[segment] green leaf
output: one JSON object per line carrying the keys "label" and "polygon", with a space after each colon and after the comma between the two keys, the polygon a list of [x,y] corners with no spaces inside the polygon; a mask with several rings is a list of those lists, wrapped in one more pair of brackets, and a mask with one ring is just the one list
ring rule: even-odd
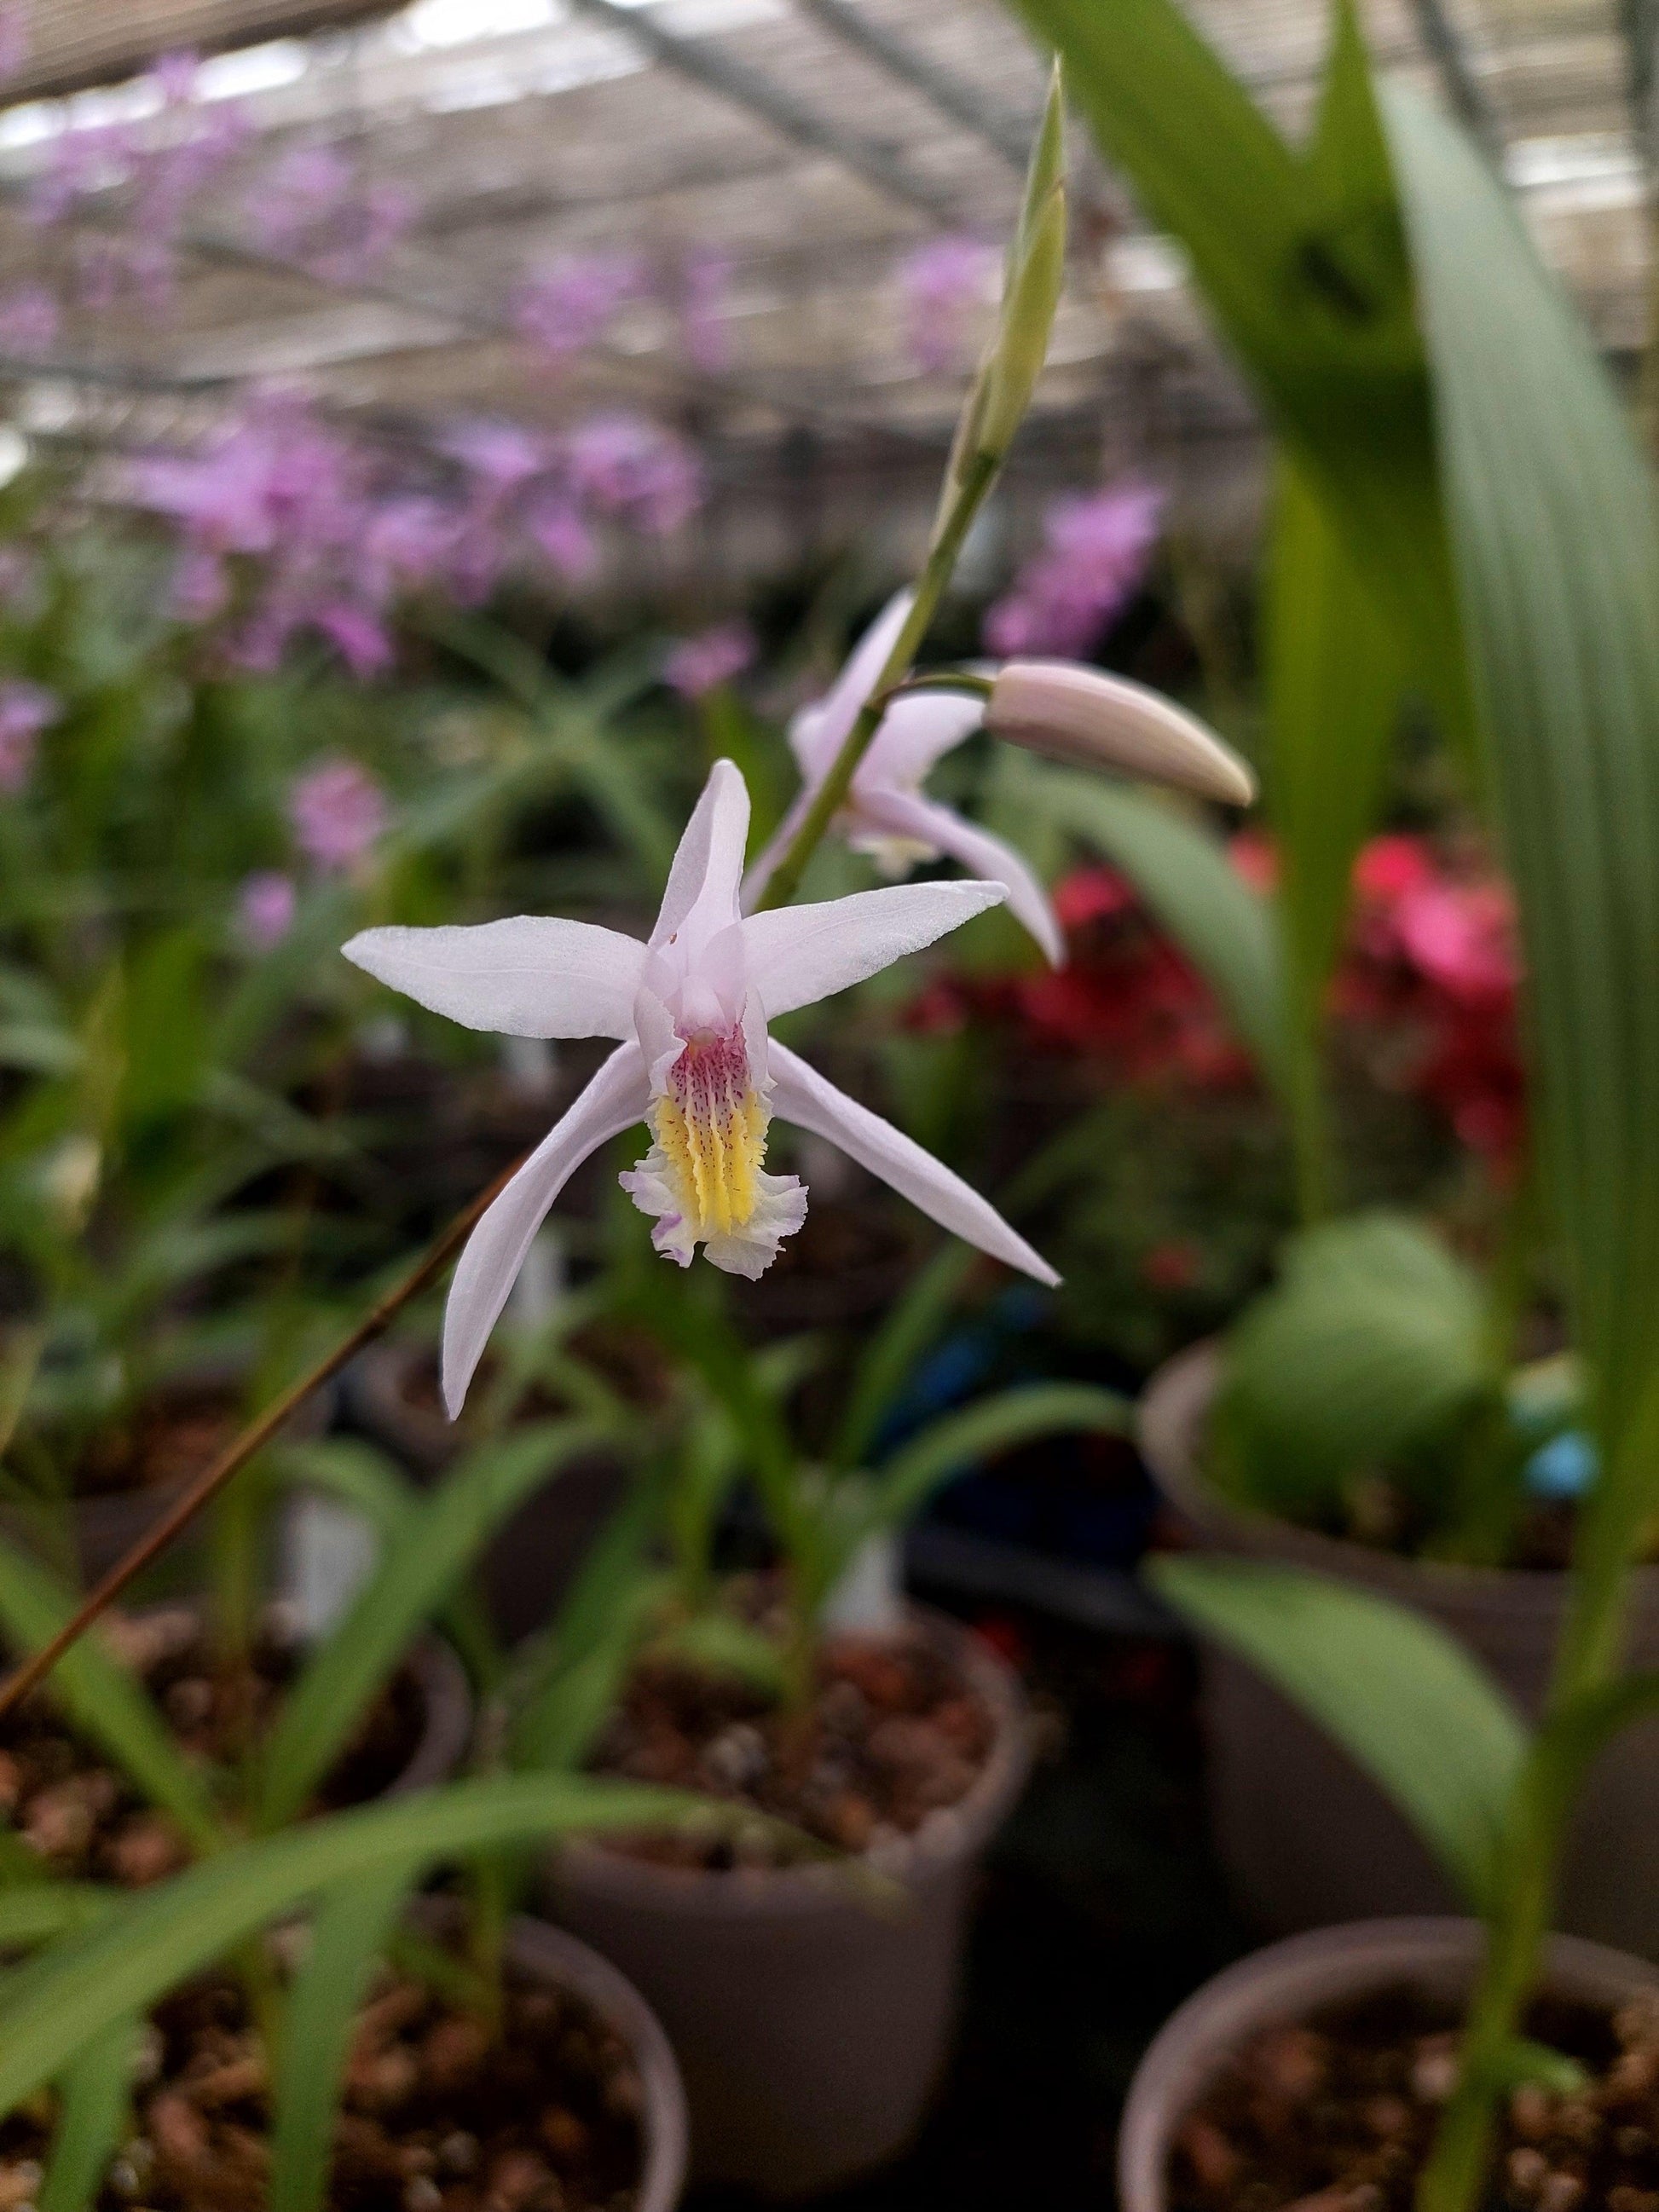
{"label": "green leaf", "polygon": [[1233,1559],[1170,1556],[1155,1560],[1147,1571],[1158,1591],[1189,1620],[1259,1670],[1369,1772],[1409,1820],[1474,1911],[1489,1911],[1497,1893],[1501,1844],[1528,1748],[1525,1726],[1500,1690],[1449,1633],[1414,1611],[1335,1580],[1291,1568]]}
{"label": "green leaf", "polygon": [[410,1872],[401,1865],[340,1882],[325,1894],[314,1919],[308,1954],[290,1989],[284,2019],[272,2125],[269,2212],[319,2212],[325,2197],[344,2072],[350,2052],[357,2010],[407,1893]]}
{"label": "green leaf", "polygon": [[1219,837],[1173,805],[1143,792],[1074,772],[1031,763],[1024,780],[1035,799],[1078,839],[1097,850],[1132,882],[1146,904],[1211,985],[1241,1039],[1268,1083],[1283,1091],[1288,1078],[1288,1039],[1279,955],[1268,906],[1235,869]]}
{"label": "green leaf", "polygon": [[520,1776],[465,1782],[318,1820],[227,1850],[168,1881],[124,1900],[74,1946],[37,1960],[0,1989],[0,2113],[7,2112],[58,2074],[92,2037],[123,2017],[142,2014],[169,1989],[221,1957],[252,1932],[341,1882],[404,1869],[412,1886],[424,1869],[456,1856],[579,1833],[725,1821],[732,1814],[717,1802],[643,1785],[556,1776]]}
{"label": "green leaf", "polygon": [[1255,1504],[1295,1518],[1320,1519],[1328,1511],[1345,1479],[1362,1471],[1399,1468],[1404,1455],[1438,1435],[1492,1382],[1486,1359],[1483,1302],[1479,1281],[1431,1233],[1407,1217],[1376,1212],[1322,1224],[1287,1241],[1278,1285],[1252,1303],[1227,1340],[1224,1378],[1212,1424],[1221,1472]]}
{"label": "green leaf", "polygon": [[[265,1461],[276,1481],[314,1488],[362,1516],[383,1549],[420,1509],[420,1493],[385,1452],[357,1437],[335,1437],[275,1448]],[[476,1687],[493,1686],[501,1668],[498,1644],[482,1593],[464,1583],[441,1604],[433,1617],[466,1665]]]}
{"label": "green leaf", "polygon": [[282,1712],[267,1744],[258,1810],[258,1826],[268,1829],[296,1814],[350,1736],[362,1714],[391,1675],[413,1634],[441,1608],[481,1547],[528,1496],[565,1464],[604,1441],[609,1432],[600,1423],[568,1420],[542,1423],[471,1452],[407,1518],[345,1618],[309,1662]]}
{"label": "green leaf", "polygon": [[20,1948],[83,1930],[110,1908],[117,1893],[99,1885],[40,1878],[0,1890],[0,1950]]}
{"label": "green leaf", "polygon": [[1538,258],[1511,199],[1468,142],[1419,100],[1391,92],[1386,114],[1408,222],[1437,395],[1445,495],[1475,691],[1505,858],[1520,901],[1533,1051],[1529,1096],[1553,1218],[1565,1254],[1577,1342],[1587,1355],[1606,1469],[1581,1521],[1581,1556],[1623,1559],[1656,1498],[1654,1455],[1620,1448],[1659,1363],[1659,543],[1649,466],[1590,337]]}
{"label": "green leaf", "polygon": [[1493,2072],[1492,2085],[1500,2094],[1522,2086],[1538,2085],[1558,2097],[1580,2094],[1591,2079],[1585,2067],[1571,2056],[1524,2037],[1511,2039]]}
{"label": "green leaf", "polygon": [[[50,1692],[76,1729],[114,1760],[150,1803],[168,1814],[196,1850],[210,1850],[223,1840],[223,1832],[202,1778],[183,1757],[151,1698],[131,1670],[113,1659],[94,1635],[81,1638],[59,1661],[51,1677]],[[72,1594],[42,1565],[0,1537],[0,1626],[15,1648],[24,1655],[41,1647],[68,1620],[76,1607]]]}
{"label": "green leaf", "polygon": [[753,1626],[725,1611],[709,1610],[672,1624],[653,1639],[653,1650],[665,1651],[708,1674],[732,1675],[768,1698],[779,1698],[785,1694],[790,1676],[778,1643]]}
{"label": "green leaf", "polygon": [[1444,531],[1440,519],[1429,392],[1399,216],[1355,15],[1348,4],[1336,6],[1328,82],[1311,149],[1301,155],[1287,146],[1171,0],[1018,0],[1028,21],[1061,52],[1073,94],[1089,118],[1104,155],[1127,172],[1152,221],[1186,248],[1194,276],[1276,431],[1309,475],[1355,564],[1388,605],[1408,647],[1413,674],[1454,732],[1463,730],[1468,711]]}
{"label": "green leaf", "polygon": [[888,1457],[871,1481],[866,1526],[854,1532],[860,1537],[871,1529],[900,1526],[915,1516],[938,1486],[976,1462],[1045,1436],[1070,1431],[1125,1433],[1130,1424],[1131,1408],[1119,1395],[1091,1385],[1054,1382],[1019,1385],[934,1420]]}
{"label": "green leaf", "polygon": [[128,2112],[131,2072],[137,2051],[137,2023],[131,2017],[116,2019],[95,2035],[67,2066],[62,2078],[63,2098],[49,2163],[38,2201],[40,2212],[87,2212],[97,2202],[106,2169],[121,2138]]}
{"label": "green leaf", "polygon": [[1322,1059],[1327,994],[1344,938],[1353,861],[1380,815],[1402,684],[1395,634],[1297,469],[1287,462],[1280,466],[1266,617],[1266,678],[1270,748],[1267,793],[1279,864],[1276,908],[1283,940],[1292,1074],[1290,1098],[1304,1218],[1328,1210],[1333,1194],[1329,1136],[1324,1113]]}
{"label": "green leaf", "polygon": [[941,1332],[979,1255],[971,1247],[954,1240],[942,1248],[920,1273],[915,1275],[856,1360],[849,1382],[845,1411],[830,1451],[831,1464],[845,1468],[857,1468],[865,1458],[890,1406]]}
{"label": "green leaf", "polygon": [[659,1482],[640,1480],[591,1547],[550,1632],[542,1640],[520,1685],[510,1735],[514,1763],[537,1769],[573,1771],[580,1765],[617,1700],[626,1672],[672,1583],[647,1557],[664,1508]]}

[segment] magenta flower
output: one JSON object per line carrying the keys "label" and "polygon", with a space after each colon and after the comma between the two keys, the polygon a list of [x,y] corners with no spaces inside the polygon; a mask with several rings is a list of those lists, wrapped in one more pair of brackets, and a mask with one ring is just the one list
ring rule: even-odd
{"label": "magenta flower", "polygon": [[620,307],[646,291],[646,271],[637,256],[611,252],[595,252],[563,257],[538,272],[520,288],[514,304],[515,327],[552,360],[561,362],[597,342]]}
{"label": "magenta flower", "polygon": [[696,699],[730,681],[753,663],[757,647],[754,633],[746,623],[738,621],[724,623],[679,641],[669,653],[662,668],[665,683],[687,698]]}
{"label": "magenta flower", "polygon": [[23,356],[37,356],[49,352],[58,337],[61,317],[57,299],[45,286],[25,283],[0,295],[0,351]]}
{"label": "magenta flower", "polygon": [[930,373],[940,373],[955,366],[971,335],[975,313],[985,307],[998,259],[994,249],[971,235],[949,234],[929,241],[912,252],[899,266],[897,280],[904,307],[906,343],[917,366]]}
{"label": "magenta flower", "polygon": [[515,489],[549,470],[552,458],[545,440],[519,425],[504,421],[480,419],[454,423],[443,439],[443,447],[485,490],[499,495]]}
{"label": "magenta flower", "polygon": [[573,500],[556,491],[533,502],[525,517],[525,532],[559,575],[577,582],[591,575],[599,563],[599,548],[592,533]]}
{"label": "magenta flower", "polygon": [[288,809],[296,841],[304,854],[322,870],[332,872],[349,868],[369,851],[386,827],[387,808],[381,786],[358,764],[343,757],[326,761],[300,777],[289,793]]}
{"label": "magenta flower", "polygon": [[195,92],[199,66],[198,58],[192,51],[175,51],[160,56],[151,66],[150,77],[166,103],[177,106],[190,101]]}
{"label": "magenta flower", "polygon": [[1092,495],[1057,500],[1046,511],[1043,547],[1019,572],[1010,592],[989,609],[982,631],[988,649],[1001,657],[1046,654],[1084,659],[1137,588],[1157,538],[1165,495],[1156,488],[1130,484]]}
{"label": "magenta flower", "polygon": [[168,601],[169,611],[174,619],[191,627],[210,622],[224,611],[230,596],[230,582],[222,558],[208,550],[186,549],[174,571]]}
{"label": "magenta flower", "polygon": [[40,732],[61,718],[64,709],[58,696],[46,688],[20,680],[0,683],[0,791],[11,795],[20,792],[29,779],[35,760]]}
{"label": "magenta flower", "polygon": [[316,145],[289,148],[248,194],[244,206],[254,236],[264,252],[298,263],[326,282],[348,285],[369,276],[386,252],[405,235],[418,216],[418,203],[410,188],[392,179],[362,180],[356,165],[333,146]]}
{"label": "magenta flower", "polygon": [[1394,920],[1401,943],[1420,972],[1453,1000],[1474,1005],[1511,1005],[1520,981],[1514,901],[1506,884],[1493,879],[1472,882],[1437,881],[1412,886],[1399,900]]}
{"label": "magenta flower", "polygon": [[292,878],[279,871],[263,870],[252,872],[243,882],[238,896],[238,920],[242,936],[252,949],[261,953],[270,951],[287,936],[293,924],[297,903],[297,891]]}
{"label": "magenta flower", "polygon": [[9,0],[9,4],[0,6],[0,82],[9,82],[20,75],[30,57],[31,34],[28,9],[19,0]]}
{"label": "magenta flower", "polygon": [[726,367],[730,358],[729,326],[729,295],[733,270],[732,257],[717,248],[698,248],[686,256],[680,267],[678,304],[681,339],[688,360],[700,370],[711,374]]}
{"label": "magenta flower", "polygon": [[333,146],[300,146],[289,147],[247,192],[244,208],[256,239],[264,250],[280,256],[297,255],[308,234],[328,218],[351,187],[352,164]]}
{"label": "magenta flower", "polygon": [[662,426],[636,415],[616,413],[594,416],[568,435],[563,452],[571,489],[599,512],[628,522],[651,535],[670,535],[682,526],[702,504],[704,487],[699,459],[686,441]]}
{"label": "magenta flower", "polygon": [[366,608],[348,599],[337,599],[319,605],[311,615],[311,626],[334,644],[354,676],[361,679],[383,673],[392,663],[395,651],[385,625]]}

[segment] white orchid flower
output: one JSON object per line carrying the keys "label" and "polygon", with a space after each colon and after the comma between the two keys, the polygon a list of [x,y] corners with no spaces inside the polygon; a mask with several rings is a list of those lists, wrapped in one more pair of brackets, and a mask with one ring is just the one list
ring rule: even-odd
{"label": "white orchid flower", "polygon": [[[911,694],[890,704],[854,776],[848,798],[832,825],[853,849],[868,854],[886,873],[902,875],[915,864],[948,854],[980,877],[1001,884],[1010,908],[1054,966],[1065,957],[1061,929],[1041,884],[1017,850],[923,793],[921,783],[938,761],[981,725],[1027,748],[1087,767],[1107,767],[1173,783],[1236,805],[1248,803],[1255,787],[1245,765],[1193,717],[1141,685],[1072,663],[1015,661],[997,672],[989,701],[943,692]],[[879,676],[911,607],[912,593],[896,594],[860,641],[828,694],[795,714],[787,733],[802,775],[801,791],[744,882],[744,904],[752,908],[795,835]]]}
{"label": "white orchid flower", "polygon": [[[940,692],[908,696],[890,706],[855,773],[847,803],[836,817],[835,829],[854,849],[870,855],[884,872],[898,876],[921,862],[949,855],[980,877],[1002,884],[1011,910],[1055,966],[1065,957],[1062,933],[1042,886],[1015,849],[922,792],[922,781],[942,757],[964,740],[983,721],[983,702],[975,697]],[[828,694],[795,714],[787,732],[802,777],[802,789],[744,882],[744,903],[752,907],[783,855],[865,704],[909,611],[912,593],[896,594],[860,641]]]}
{"label": "white orchid flower", "polygon": [[[917,692],[886,708],[833,826],[836,832],[889,876],[905,876],[916,864],[947,854],[981,878],[1003,885],[1011,912],[1029,931],[1054,968],[1066,957],[1066,945],[1044,890],[1013,848],[921,792],[926,773],[984,721],[983,702],[945,692]],[[790,725],[790,744],[801,773],[801,790],[743,884],[745,908],[757,902],[845,742],[909,613],[910,593],[901,590],[854,646],[851,658],[822,699],[803,707]]]}
{"label": "white orchid flower", "polygon": [[832,1142],[953,1233],[1048,1285],[1060,1279],[985,1200],[931,1155],[768,1036],[768,1020],[844,989],[943,935],[1004,897],[1000,882],[963,881],[894,887],[743,918],[738,902],[750,808],[741,773],[726,760],[716,763],[680,842],[649,943],[594,925],[560,918],[517,917],[473,927],[379,927],[357,935],[344,954],[380,981],[469,1027],[520,1036],[617,1038],[617,1048],[483,1217],[459,1258],[447,1308],[442,1358],[444,1401],[453,1418],[538,1227],[574,1169],[610,1139],[646,1119],[654,1142],[622,1182],[642,1212],[655,1217],[654,1246],[684,1267],[700,1243],[716,1267],[755,1279],[805,1218],[806,1192],[798,1179],[764,1172],[767,1130],[774,1115]]}

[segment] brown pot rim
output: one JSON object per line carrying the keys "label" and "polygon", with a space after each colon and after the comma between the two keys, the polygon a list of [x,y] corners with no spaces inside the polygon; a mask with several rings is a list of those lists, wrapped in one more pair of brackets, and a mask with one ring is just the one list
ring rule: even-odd
{"label": "brown pot rim", "polygon": [[[990,1647],[950,1616],[907,1600],[905,1616],[951,1644],[972,1687],[983,1698],[994,1717],[994,1741],[986,1765],[962,1799],[932,1814],[919,1829],[896,1844],[861,1854],[850,1864],[915,1891],[980,1854],[1012,1808],[1027,1778],[1031,1759],[1031,1731],[1024,1694],[1015,1672]],[[848,1878],[848,1861],[832,1861],[798,1867],[711,1870],[659,1866],[582,1838],[560,1847],[553,1861],[553,1885],[667,1917],[692,1914],[713,1919],[832,1912],[868,1905]]]}
{"label": "brown pot rim", "polygon": [[[423,1706],[422,1723],[409,1759],[380,1794],[380,1798],[403,1796],[443,1783],[453,1774],[470,1746],[475,1718],[471,1682],[457,1653],[443,1637],[428,1630],[411,1644],[402,1657],[421,1692]],[[206,1613],[206,1601],[198,1597],[138,1608],[137,1619],[185,1610],[201,1620]]]}
{"label": "brown pot rim", "polygon": [[370,1436],[423,1471],[439,1472],[457,1456],[465,1441],[463,1432],[441,1413],[411,1404],[404,1395],[402,1385],[414,1366],[434,1350],[430,1340],[415,1336],[386,1338],[360,1352],[345,1371],[341,1386],[345,1406],[351,1418]]}
{"label": "brown pot rim", "polygon": [[[1164,1495],[1209,1542],[1224,1551],[1294,1562],[1338,1578],[1382,1586],[1419,1603],[1426,1588],[1498,1610],[1559,1603],[1566,1582],[1560,1569],[1493,1567],[1411,1558],[1313,1530],[1228,1498],[1212,1485],[1199,1467],[1199,1445],[1206,1418],[1220,1379],[1221,1340],[1211,1337],[1188,1347],[1158,1368],[1145,1389],[1138,1413],[1137,1432],[1141,1455]],[[1659,1602],[1659,1565],[1637,1568],[1638,1586]]]}
{"label": "brown pot rim", "polygon": [[[106,1530],[115,1543],[124,1546],[134,1540],[132,1524],[140,1516],[146,1521],[161,1518],[198,1477],[185,1474],[163,1481],[127,1488],[70,1494],[69,1501],[77,1528],[95,1540]],[[280,1442],[314,1442],[332,1426],[337,1402],[337,1387],[331,1380],[319,1386],[297,1407],[277,1433]],[[228,1359],[185,1367],[161,1379],[164,1384],[209,1384],[220,1380],[243,1380],[245,1370]]]}
{"label": "brown pot rim", "polygon": [[428,1631],[410,1645],[404,1658],[422,1693],[424,1708],[422,1728],[409,1761],[382,1793],[386,1796],[402,1796],[443,1783],[457,1770],[469,1747],[473,1731],[473,1701],[470,1680],[458,1655],[446,1639]]}
{"label": "brown pot rim", "polygon": [[520,1969],[574,1990],[614,2028],[635,2057],[644,2096],[642,2163],[634,2212],[672,2212],[684,2187],[689,2156],[689,2120],[685,2094],[678,2063],[663,2028],[641,1995],[619,1970],[577,1938],[538,1918],[515,1917],[508,1931],[507,1956]]}
{"label": "brown pot rim", "polygon": [[[1121,2212],[1167,2212],[1166,2163],[1176,2128],[1224,2062],[1259,2027],[1297,2021],[1321,2006],[1404,1978],[1448,1992],[1460,1990],[1472,1978],[1485,1936],[1480,1923],[1458,1918],[1407,1917],[1352,1923],[1296,1936],[1249,1954],[1206,1983],[1170,2016],[1144,2054],[1133,2078],[1120,2129],[1117,2171]],[[1659,1967],[1633,1956],[1578,1937],[1551,1936],[1546,1953],[1545,1978],[1552,1990],[1594,2002],[1618,2003],[1638,1990],[1659,1988]]]}

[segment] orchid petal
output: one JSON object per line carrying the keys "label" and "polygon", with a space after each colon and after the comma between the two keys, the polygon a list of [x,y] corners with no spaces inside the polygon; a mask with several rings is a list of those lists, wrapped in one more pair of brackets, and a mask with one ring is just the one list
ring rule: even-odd
{"label": "orchid petal", "polygon": [[650,944],[658,948],[676,941],[689,953],[738,919],[738,892],[743,870],[750,816],[748,789],[738,769],[728,758],[715,762],[678,847]]}
{"label": "orchid petal", "polygon": [[914,594],[907,589],[897,592],[865,633],[828,693],[798,713],[790,724],[789,739],[803,773],[811,781],[820,781],[848,736],[876,684],[910,612]]}
{"label": "orchid petal", "polygon": [[819,903],[781,908],[750,916],[742,923],[750,985],[758,995],[769,1020],[848,988],[947,933],[1006,896],[1001,883],[955,881],[873,890]]}
{"label": "orchid petal", "polygon": [[473,1372],[542,1221],[574,1169],[607,1140],[645,1118],[649,1088],[639,1047],[630,1041],[611,1054],[559,1121],[487,1210],[460,1255],[446,1310],[442,1352],[442,1384],[445,1403],[452,1419],[459,1416]]}
{"label": "orchid petal", "polygon": [[896,701],[887,711],[861,766],[860,775],[868,774],[872,781],[912,787],[920,783],[939,759],[965,739],[983,720],[984,702],[975,697],[940,692],[915,694]]}
{"label": "orchid petal", "polygon": [[744,914],[752,912],[775,870],[793,842],[816,795],[814,787],[809,782],[799,791],[778,826],[745,874],[741,888],[740,904]]}
{"label": "orchid petal", "polygon": [[936,1222],[973,1245],[1052,1287],[1060,1278],[978,1193],[902,1132],[834,1086],[802,1059],[771,1040],[772,1105],[776,1116],[824,1138],[881,1178]]}
{"label": "orchid petal", "polygon": [[632,1034],[632,1006],[647,950],[632,938],[599,927],[565,919],[519,916],[476,927],[380,927],[358,933],[343,948],[345,957],[387,986],[471,1029],[538,1038],[626,1037]]}
{"label": "orchid petal", "polygon": [[858,827],[913,841],[952,857],[981,878],[988,878],[1004,885],[1010,910],[1036,940],[1051,965],[1062,965],[1066,951],[1060,926],[1042,886],[1017,850],[944,805],[915,793],[880,789],[860,796],[857,809]]}

